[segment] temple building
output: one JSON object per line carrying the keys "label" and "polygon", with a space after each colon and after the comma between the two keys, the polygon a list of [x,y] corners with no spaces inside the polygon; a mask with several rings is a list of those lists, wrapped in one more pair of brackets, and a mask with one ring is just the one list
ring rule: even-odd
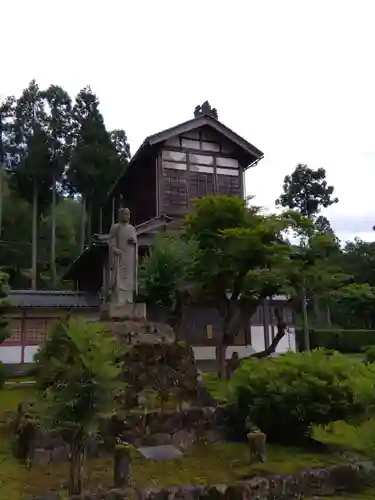
{"label": "temple building", "polygon": [[[145,139],[131,160],[126,170],[117,180],[108,194],[107,203],[101,209],[101,226],[99,233],[72,264],[63,278],[73,283],[75,291],[67,292],[13,291],[9,297],[15,303],[17,312],[12,318],[12,335],[0,348],[0,360],[7,363],[31,362],[38,345],[41,341],[48,323],[65,311],[93,318],[98,318],[106,282],[106,265],[108,257],[107,235],[119,207],[128,207],[131,212],[131,222],[137,229],[139,252],[141,256],[149,249],[156,234],[161,231],[176,231],[180,227],[181,219],[188,211],[194,198],[215,194],[245,197],[245,171],[254,168],[263,157],[263,153],[253,145],[220,122],[211,112],[202,112],[190,120],[150,136]],[[208,360],[214,357],[216,338],[220,334],[221,319],[215,308],[198,305],[185,307],[178,337],[192,344],[197,360]],[[241,357],[269,346],[276,332],[273,308],[284,301],[285,297],[275,297],[266,301],[253,317],[249,326],[236,340],[236,345],[228,349],[228,357],[235,349]],[[292,311],[284,306],[285,318],[290,331],[279,343],[277,353],[295,348],[295,340]],[[148,311],[148,319],[153,319],[153,311]]]}

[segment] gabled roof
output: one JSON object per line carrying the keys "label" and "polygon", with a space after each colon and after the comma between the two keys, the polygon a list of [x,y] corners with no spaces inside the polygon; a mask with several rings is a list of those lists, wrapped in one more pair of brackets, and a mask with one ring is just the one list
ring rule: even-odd
{"label": "gabled roof", "polygon": [[202,115],[147,137],[143,142],[131,160],[125,171],[119,177],[115,182],[108,193],[110,197],[128,170],[149,150],[161,143],[171,138],[188,132],[203,126],[209,126],[221,134],[240,148],[250,158],[249,167],[258,162],[265,154],[246,140],[230,129],[218,120],[208,115]]}
{"label": "gabled roof", "polygon": [[[95,261],[97,262],[106,255],[109,234],[101,234],[95,236],[91,244],[87,247],[84,250],[73,262],[62,278],[66,280],[74,279],[73,277],[77,269],[79,268],[87,262],[91,263]],[[162,215],[151,219],[136,226],[139,247],[143,244],[148,245],[149,239],[145,236],[159,231],[168,225],[171,219],[167,216],[162,214]]]}
{"label": "gabled roof", "polygon": [[177,135],[180,135],[195,129],[206,125],[214,129],[248,153],[259,159],[263,156],[262,152],[250,143],[230,129],[218,120],[208,115],[202,115],[175,126],[150,136],[146,139],[149,143],[151,145],[157,144],[165,141]]}
{"label": "gabled roof", "polygon": [[82,292],[67,291],[61,290],[11,290],[8,295],[9,300],[14,307],[29,308],[62,308],[66,309],[75,308],[98,308],[100,305],[100,299],[99,295]]}

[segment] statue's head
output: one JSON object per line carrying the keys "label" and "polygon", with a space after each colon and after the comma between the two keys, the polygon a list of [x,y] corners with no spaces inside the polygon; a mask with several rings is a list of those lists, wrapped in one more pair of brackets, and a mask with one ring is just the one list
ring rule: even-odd
{"label": "statue's head", "polygon": [[119,222],[123,222],[128,223],[130,220],[130,210],[127,208],[120,208],[118,211],[118,218]]}

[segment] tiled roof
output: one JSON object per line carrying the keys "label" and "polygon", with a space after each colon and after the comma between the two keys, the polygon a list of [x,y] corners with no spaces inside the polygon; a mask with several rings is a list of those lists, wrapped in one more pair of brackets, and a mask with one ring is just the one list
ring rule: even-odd
{"label": "tiled roof", "polygon": [[12,290],[7,296],[14,306],[29,308],[63,308],[67,309],[72,308],[96,308],[100,306],[100,299],[99,295],[82,292],[51,290]]}

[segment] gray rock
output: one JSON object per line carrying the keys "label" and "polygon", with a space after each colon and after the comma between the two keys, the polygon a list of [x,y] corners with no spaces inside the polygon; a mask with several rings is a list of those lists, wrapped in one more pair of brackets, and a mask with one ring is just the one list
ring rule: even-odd
{"label": "gray rock", "polygon": [[223,434],[223,432],[218,429],[208,429],[204,434],[204,438],[206,442],[212,444],[219,443],[223,443],[225,440]]}
{"label": "gray rock", "polygon": [[152,445],[156,446],[163,445],[167,445],[171,444],[171,438],[170,434],[166,433],[157,433],[153,435],[152,435],[150,440],[152,444]]}
{"label": "gray rock", "polygon": [[54,448],[51,452],[51,461],[54,462],[63,462],[68,460],[69,458],[69,450],[67,446],[66,445],[64,446],[60,446],[56,448]]}
{"label": "gray rock", "polygon": [[144,447],[138,448],[138,450],[146,459],[158,461],[173,460],[182,457],[181,451],[170,445],[160,445],[162,446]]}
{"label": "gray rock", "polygon": [[34,452],[33,461],[34,464],[41,465],[46,465],[50,463],[51,461],[51,452],[52,451],[41,448],[36,448]]}
{"label": "gray rock", "polygon": [[181,430],[173,434],[171,442],[172,442],[172,445],[183,450],[187,449],[187,448],[195,443],[197,438],[195,431]]}
{"label": "gray rock", "polygon": [[61,500],[61,497],[59,493],[55,492],[49,492],[42,496],[32,498],[34,499],[32,500]]}

